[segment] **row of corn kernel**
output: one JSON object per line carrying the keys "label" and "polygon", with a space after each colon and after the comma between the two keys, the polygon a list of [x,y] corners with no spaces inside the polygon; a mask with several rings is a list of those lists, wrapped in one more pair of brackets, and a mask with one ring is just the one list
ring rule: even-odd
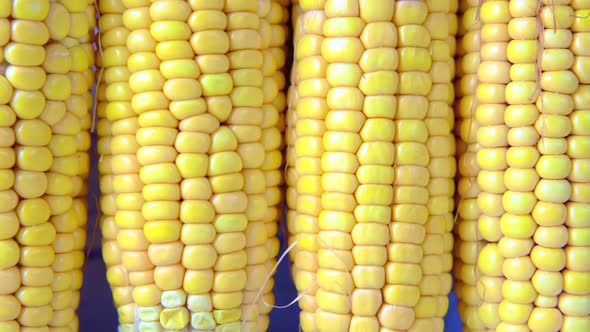
{"label": "row of corn kernel", "polygon": [[[316,151],[321,147],[324,128],[323,123],[327,107],[324,100],[317,98],[318,94],[325,93],[321,90],[322,79],[307,78],[298,70],[292,70],[291,100],[293,107],[289,126],[294,135],[288,134],[293,153],[291,157],[294,164],[294,171],[288,175],[293,181],[292,185],[295,191],[289,198],[293,210],[289,214],[287,222],[293,241],[297,241],[295,249],[292,253],[294,283],[299,292],[305,292],[298,302],[301,309],[300,318],[300,326],[303,331],[312,331],[317,329],[315,320],[317,283],[316,278],[316,271],[318,267],[317,249],[317,236],[318,226],[316,218],[321,198],[316,192],[311,194],[300,185],[304,176],[321,176],[321,151]],[[298,67],[304,59],[320,55],[321,44],[324,38],[322,29],[326,16],[323,10],[323,6],[300,0],[293,11],[296,19],[294,23],[294,65]],[[320,126],[308,128],[302,128],[300,122],[307,120],[319,122]],[[309,75],[317,75],[317,73],[307,71]]]}
{"label": "row of corn kernel", "polygon": [[[507,12],[508,1],[488,1],[481,4],[479,10],[482,26],[480,36],[481,40],[480,51],[481,62],[477,70],[478,85],[476,89],[477,106],[474,114],[478,122],[477,141],[480,147],[476,157],[480,170],[477,175],[477,182],[481,191],[478,196],[478,205],[482,214],[480,218],[501,228],[501,217],[507,212],[503,206],[503,197],[505,192],[509,194],[503,180],[503,175],[507,166],[505,154],[508,146],[507,135],[508,128],[504,124],[504,120],[501,115],[505,113],[506,107],[505,89],[510,80],[505,69],[508,65],[506,48],[510,38],[506,32],[510,16]],[[485,328],[495,330],[500,321],[498,306],[502,299],[501,289],[504,279],[500,249],[496,240],[485,245],[479,254],[477,265],[480,274],[478,282],[479,286],[478,290],[483,301],[478,306],[478,315]]]}
{"label": "row of corn kernel", "polygon": [[[268,326],[267,316],[261,315],[267,307],[259,306],[260,294],[266,275],[270,272],[266,267],[266,263],[269,258],[269,253],[266,246],[267,233],[264,219],[268,206],[268,202],[265,196],[266,188],[266,180],[262,167],[267,156],[264,136],[263,123],[265,115],[264,104],[269,102],[270,92],[267,85],[273,80],[266,80],[265,76],[272,64],[268,58],[269,54],[265,52],[270,42],[270,24],[265,18],[270,9],[271,1],[259,1],[257,7],[243,8],[243,12],[233,14],[230,18],[230,29],[236,34],[231,38],[250,39],[248,43],[238,43],[233,39],[232,49],[236,51],[235,56],[250,56],[258,60],[249,63],[244,61],[232,64],[230,68],[236,91],[233,96],[234,112],[228,121],[238,138],[238,151],[244,163],[243,177],[244,189],[248,198],[248,205],[244,213],[248,219],[246,247],[245,249],[247,282],[244,287],[244,298],[242,306],[242,319],[245,328],[255,330],[259,329],[266,330]],[[265,285],[272,289],[272,282]]]}
{"label": "row of corn kernel", "polygon": [[[428,185],[436,169],[431,161],[431,155],[428,148],[429,134],[425,119],[429,110],[433,80],[429,73],[431,69],[433,56],[430,52],[431,36],[426,24],[429,12],[427,3],[416,1],[396,2],[394,19],[398,35],[397,46],[399,54],[399,85],[397,89],[397,107],[395,115],[395,158],[396,172],[393,184],[394,190],[390,230],[391,241],[388,254],[389,261],[386,266],[386,285],[384,289],[384,301],[390,305],[385,306],[381,313],[383,327],[395,330],[421,329],[421,318],[426,318],[436,304],[421,294],[420,286],[425,272],[431,271],[427,257],[437,259],[434,255],[426,256],[426,225],[430,214]],[[438,270],[443,267],[439,263]]]}
{"label": "row of corn kernel", "polygon": [[477,260],[478,252],[483,245],[483,240],[496,236],[492,231],[486,238],[485,218],[480,219],[481,214],[477,205],[477,196],[480,191],[476,179],[479,169],[476,160],[476,154],[479,147],[476,138],[478,123],[474,115],[477,104],[475,93],[477,85],[477,72],[480,61],[480,36],[481,22],[479,18],[478,9],[479,1],[461,1],[459,6],[460,20],[457,42],[457,51],[456,82],[455,91],[457,99],[455,110],[456,119],[455,134],[457,138],[457,169],[458,173],[457,184],[457,219],[455,229],[455,261],[453,270],[455,280],[454,291],[458,299],[458,310],[465,329],[472,331],[484,329],[476,311],[481,301],[477,288]]}
{"label": "row of corn kernel", "polygon": [[[97,117],[96,128],[97,139],[96,148],[98,156],[99,187],[101,194],[99,200],[99,206],[101,213],[99,221],[102,238],[102,256],[107,269],[107,280],[110,284],[116,308],[125,303],[125,282],[120,282],[114,279],[117,265],[121,264],[120,250],[116,241],[117,229],[115,222],[115,195],[113,187],[113,178],[111,166],[111,138],[112,126],[107,117],[106,109],[109,104],[105,94],[106,82],[128,81],[128,76],[125,72],[108,62],[105,65],[103,54],[107,52],[114,52],[116,46],[125,45],[128,31],[124,28],[121,15],[124,9],[120,2],[116,3],[105,1],[100,1],[97,6],[101,14],[98,20],[99,35],[98,40],[97,63],[98,70],[97,77],[95,117]],[[109,67],[116,67],[111,71],[112,75],[107,75]],[[112,38],[105,38],[111,31]],[[115,289],[116,285],[121,288]]]}
{"label": "row of corn kernel", "polygon": [[[507,105],[503,112],[492,109],[478,111],[477,116],[499,126],[506,126],[508,131],[508,148],[497,149],[495,153],[502,161],[501,166],[505,170],[495,170],[497,175],[486,182],[488,187],[494,183],[501,184],[506,191],[505,196],[514,200],[521,206],[523,201],[520,197],[530,197],[538,181],[538,177],[534,168],[537,159],[535,146],[537,138],[534,126],[539,114],[537,107],[534,103],[538,93],[537,86],[537,51],[536,46],[538,30],[536,17],[538,8],[527,3],[514,2],[510,4],[502,3],[497,8],[503,13],[509,12],[509,16],[504,15],[503,23],[507,23],[503,32],[510,40],[507,44],[505,52],[509,61],[493,62],[483,62],[480,71],[485,75],[491,71],[498,73],[502,83],[506,83],[504,95]],[[505,280],[497,279],[484,280],[483,298],[499,303],[496,315],[498,320],[497,329],[503,331],[522,328],[532,307],[536,293],[530,280],[534,267],[528,256],[533,245],[533,233],[536,227],[529,211],[518,210],[512,201],[507,200],[502,203],[505,210],[498,225],[498,232],[502,235],[496,240],[500,257],[497,268]],[[535,133],[522,135],[519,139],[509,134],[519,131]],[[523,154],[532,153],[531,158],[517,158]],[[484,155],[479,162],[486,162]],[[484,27],[490,23],[484,22]]]}
{"label": "row of corn kernel", "polygon": [[[126,8],[123,14],[123,22],[128,31],[126,46],[127,50],[127,67],[128,81],[119,88],[129,94],[125,99],[125,108],[130,112],[128,120],[134,122],[130,133],[136,133],[124,142],[120,141],[122,145],[127,145],[124,156],[113,157],[113,170],[115,170],[118,162],[127,164],[124,171],[134,183],[128,186],[127,192],[117,191],[117,213],[132,213],[136,218],[132,220],[138,223],[121,224],[117,237],[124,256],[134,257],[134,263],[130,265],[126,258],[123,259],[124,272],[131,288],[132,302],[120,311],[126,320],[121,327],[122,330],[136,329],[158,329],[160,325],[160,312],[165,304],[173,303],[175,299],[167,294],[161,284],[175,281],[169,274],[155,269],[155,265],[160,262],[156,252],[171,248],[160,248],[152,243],[158,243],[157,239],[164,238],[179,227],[171,221],[172,232],[163,227],[158,229],[159,224],[149,222],[157,209],[162,207],[149,205],[149,194],[163,189],[156,185],[149,187],[154,181],[151,173],[144,170],[144,157],[152,152],[141,150],[150,144],[145,142],[146,132],[141,132],[143,128],[164,125],[167,119],[160,116],[160,112],[150,112],[144,109],[142,103],[137,101],[138,93],[148,89],[150,83],[155,84],[161,81],[155,79],[150,82],[150,77],[143,76],[147,70],[156,69],[155,61],[146,66],[134,61],[136,56],[146,54],[155,60],[156,41],[152,37],[149,29],[153,21],[149,1],[121,1]],[[169,250],[172,256],[179,256],[174,250]],[[164,233],[159,235],[154,229]],[[148,135],[153,134],[147,130]],[[169,176],[174,177],[173,173]]]}
{"label": "row of corn kernel", "polygon": [[[530,327],[552,326],[545,323],[539,324],[541,309],[531,309],[535,306],[546,306],[547,302],[543,295],[539,296],[535,289],[540,285],[534,282],[536,276],[549,275],[542,271],[535,272],[535,267],[540,268],[538,261],[531,250],[537,240],[542,240],[535,231],[541,231],[544,227],[537,227],[533,218],[537,218],[543,203],[535,200],[533,190],[540,185],[539,177],[547,173],[547,160],[539,159],[538,148],[543,141],[539,141],[539,123],[543,120],[539,113],[544,111],[534,104],[539,95],[538,81],[541,68],[546,65],[545,61],[539,62],[537,53],[539,52],[537,40],[539,31],[538,8],[520,3],[513,3],[508,7],[511,17],[508,27],[508,33],[511,39],[506,50],[511,66],[503,70],[508,83],[505,94],[507,106],[503,121],[508,128],[508,149],[505,153],[505,163],[507,167],[503,176],[507,190],[506,199],[514,198],[520,207],[507,200],[502,203],[506,211],[500,221],[500,230],[504,236],[498,241],[498,247],[504,263],[503,273],[506,278],[499,292],[502,301],[498,309],[499,322],[498,329],[504,330],[528,323]],[[523,152],[530,154],[530,158],[520,159],[515,157]],[[553,312],[544,312],[550,317]],[[550,66],[556,66],[554,60]],[[540,97],[545,100],[545,93]]]}
{"label": "row of corn kernel", "polygon": [[[147,242],[143,230],[145,219],[142,210],[143,199],[141,195],[143,187],[139,172],[140,167],[137,156],[139,141],[135,134],[140,126],[138,116],[132,104],[131,70],[129,66],[130,56],[138,51],[137,46],[142,40],[137,41],[134,32],[139,27],[149,27],[149,20],[145,20],[146,5],[140,8],[140,3],[135,3],[136,8],[131,8],[127,1],[112,4],[122,8],[122,19],[123,27],[111,33],[111,36],[121,32],[121,38],[115,47],[105,51],[103,61],[105,67],[109,65],[116,67],[105,70],[105,76],[109,76],[109,72],[117,72],[121,74],[121,80],[114,80],[105,87],[106,98],[109,102],[105,113],[112,126],[111,149],[112,156],[110,160],[113,177],[113,184],[115,203],[115,211],[114,220],[118,229],[115,239],[121,254],[121,264],[112,268],[113,276],[121,290],[127,292],[124,305],[117,307],[122,331],[130,330],[135,322],[135,313],[141,304],[137,297],[145,297],[142,286],[150,281],[151,266],[145,253]],[[146,43],[142,46],[147,47],[151,43]]]}
{"label": "row of corn kernel", "polygon": [[0,239],[3,255],[0,267],[0,312],[0,328],[4,331],[22,331],[51,328],[57,330],[78,331],[78,320],[75,313],[80,300],[79,293],[82,283],[82,269],[84,261],[85,231],[87,211],[85,178],[88,174],[91,118],[89,111],[92,101],[90,90],[93,84],[92,67],[94,63],[91,33],[95,23],[93,1],[54,3],[45,2],[1,1],[0,6],[0,84],[2,88],[0,94],[0,197],[0,219],[3,224]]}
{"label": "row of corn kernel", "polygon": [[[126,123],[132,122],[120,119],[119,125],[114,125],[116,113],[110,105],[106,92],[107,85],[128,81],[129,76],[126,65],[127,57],[118,60],[117,56],[126,46],[128,31],[124,26],[122,16],[125,8],[120,1],[100,1],[97,6],[101,14],[98,21],[99,33],[99,48],[97,56],[97,64],[100,69],[97,75],[99,79],[96,91],[97,106],[96,111],[97,120],[96,131],[98,137],[96,145],[98,154],[99,188],[101,192],[99,203],[101,212],[100,223],[102,238],[102,256],[107,268],[107,280],[110,284],[115,306],[122,317],[120,308],[131,302],[131,289],[122,269],[121,254],[117,240],[118,228],[115,217],[117,209],[116,204],[117,195],[114,186],[114,177],[111,164],[112,154],[111,143],[113,135],[131,135],[134,126],[128,129]],[[130,216],[122,213],[117,216],[124,221]]]}
{"label": "row of corn kernel", "polygon": [[533,193],[535,203],[532,213],[534,229],[534,245],[529,255],[536,270],[529,278],[537,294],[533,309],[528,318],[528,325],[531,330],[544,328],[550,331],[563,330],[563,315],[568,312],[568,305],[563,306],[562,299],[568,295],[563,294],[564,282],[562,271],[566,268],[572,268],[566,255],[569,247],[567,229],[564,225],[566,221],[567,201],[573,197],[572,186],[569,179],[573,170],[567,139],[571,131],[571,122],[568,115],[573,111],[573,93],[577,90],[578,82],[576,75],[572,72],[573,54],[569,49],[572,39],[571,27],[574,20],[573,11],[569,3],[563,2],[556,5],[550,1],[543,1],[538,16],[539,33],[537,46],[540,53],[537,63],[539,73],[537,83],[541,91],[536,104],[539,114],[534,126],[538,135],[537,152],[535,170],[537,174],[537,183]]}
{"label": "row of corn kernel", "polygon": [[423,245],[425,258],[423,265],[424,275],[420,285],[421,295],[430,296],[423,300],[434,304],[427,306],[419,330],[444,330],[444,316],[448,309],[448,295],[452,286],[451,272],[453,265],[452,251],[454,240],[451,232],[454,225],[453,218],[456,166],[455,159],[455,140],[452,130],[454,123],[453,105],[455,96],[453,83],[455,68],[454,58],[455,50],[455,36],[457,32],[457,19],[458,1],[450,1],[428,1],[429,13],[426,24],[431,36],[430,51],[433,57],[430,72],[433,84],[429,97],[430,101],[429,108],[425,119],[429,134],[427,146],[432,157],[430,163],[431,180],[428,185],[429,195],[428,207],[430,215],[426,225],[426,237]]}
{"label": "row of corn kernel", "polygon": [[[240,234],[247,228],[247,221],[242,213],[246,207],[243,198],[235,203],[235,215],[223,207],[223,195],[235,190],[242,198],[244,182],[235,179],[242,170],[242,161],[237,154],[238,140],[228,127],[220,125],[232,114],[232,103],[229,95],[234,85],[229,74],[230,60],[226,54],[230,46],[230,38],[225,30],[229,25],[229,19],[223,11],[225,6],[218,1],[211,2],[191,1],[191,12],[186,21],[191,32],[189,41],[178,40],[160,43],[161,46],[178,44],[177,48],[184,50],[163,59],[177,61],[178,75],[168,75],[170,79],[181,78],[181,66],[191,74],[185,78],[193,80],[198,78],[199,85],[197,94],[170,103],[170,112],[180,121],[178,125],[179,132],[173,147],[179,152],[176,163],[181,175],[180,196],[182,201],[180,208],[180,220],[183,224],[180,241],[185,247],[181,266],[185,271],[180,273],[179,278],[184,278],[182,284],[188,295],[186,308],[190,311],[190,326],[196,329],[213,329],[219,324],[234,323],[240,318],[239,306],[243,298],[241,291],[244,286],[244,268],[246,263],[242,249],[246,241]],[[236,270],[233,289],[223,284],[232,278],[231,270]],[[224,161],[233,164],[224,167]],[[231,249],[227,242],[234,242]],[[186,87],[184,93],[191,93]],[[184,320],[178,327],[188,322]],[[167,84],[175,82],[169,79]],[[179,88],[182,81],[177,81]],[[194,63],[198,68],[192,69]]]}
{"label": "row of corn kernel", "polygon": [[[145,50],[153,50],[154,44],[147,32],[151,22],[149,15],[149,1],[120,1],[125,8],[122,14],[123,25],[127,32],[125,44],[116,48],[118,54],[105,54],[105,58],[116,55],[118,57],[108,60],[115,61],[128,76],[127,80],[109,84],[105,90],[110,103],[107,109],[107,116],[112,122],[113,127],[111,167],[114,175],[114,186],[116,203],[115,221],[119,229],[116,236],[117,243],[121,251],[122,263],[116,270],[119,274],[120,283],[129,290],[130,296],[124,306],[118,308],[121,323],[120,330],[127,331],[143,327],[143,322],[137,318],[138,313],[143,313],[144,308],[159,304],[160,298],[153,289],[152,282],[156,279],[148,248],[149,242],[145,233],[147,216],[144,210],[145,200],[143,196],[144,186],[139,160],[142,137],[139,131],[142,125],[135,101],[133,75],[139,68],[130,67],[131,56]],[[126,126],[126,131],[118,135],[114,129],[120,125]]]}
{"label": "row of corn kernel", "polygon": [[[176,59],[172,54],[176,55],[167,41],[176,39],[175,33],[188,34],[184,23],[190,12],[189,6],[183,2],[141,1],[122,1],[127,8],[124,15],[126,26],[129,30],[127,45],[130,55],[127,65],[129,73],[129,88],[132,96],[130,105],[137,118],[136,139],[139,147],[134,154],[141,191],[137,200],[142,222],[136,234],[143,244],[135,248],[142,264],[128,271],[133,287],[133,301],[135,307],[132,330],[152,330],[157,331],[168,328],[184,328],[188,320],[188,311],[184,307],[188,297],[182,288],[184,268],[180,264],[183,246],[177,242],[181,231],[181,224],[178,220],[180,170],[173,163],[176,153],[172,146],[178,122],[167,109],[170,101],[169,91],[182,88],[173,86],[167,88],[169,73],[183,71],[186,76],[194,73],[188,68],[174,68],[174,63],[165,60]],[[179,326],[170,322],[170,316],[177,316]],[[146,58],[150,61],[138,62],[136,57]],[[133,278],[140,274],[143,278]],[[193,52],[187,52],[189,58]]]}
{"label": "row of corn kernel", "polygon": [[568,154],[571,158],[572,166],[568,179],[571,183],[572,189],[569,202],[565,205],[568,211],[568,217],[565,223],[568,230],[568,240],[566,252],[566,269],[562,271],[564,293],[560,296],[559,307],[564,314],[561,331],[582,331],[590,329],[590,317],[588,313],[590,298],[590,269],[587,263],[590,249],[590,148],[590,72],[590,1],[573,0],[571,4],[574,19],[571,26],[572,40],[569,47],[575,57],[571,69],[576,75],[579,83],[578,88],[572,95],[573,99],[573,110],[569,115],[571,130],[568,139]]}
{"label": "row of corn kernel", "polygon": [[[368,34],[371,24],[385,32],[380,23],[373,23],[360,17],[359,1],[340,2],[327,0],[322,8],[326,16],[322,29],[323,41],[318,55],[300,60],[297,69],[301,79],[318,79],[322,93],[317,95],[325,105],[321,112],[323,120],[298,119],[296,127],[309,132],[315,130],[320,134],[318,150],[321,157],[321,173],[316,176],[304,176],[299,179],[298,190],[312,192],[320,196],[321,200],[314,218],[318,228],[317,239],[317,280],[315,324],[319,331],[373,330],[379,324],[375,316],[380,303],[380,291],[371,291],[373,282],[378,284],[384,278],[370,279],[382,270],[385,262],[385,245],[388,240],[387,226],[375,220],[367,220],[364,224],[355,219],[352,212],[366,209],[373,199],[379,207],[388,207],[392,195],[371,195],[371,189],[380,189],[378,184],[373,186],[366,178],[357,181],[356,171],[376,165],[366,152],[368,144],[380,144],[378,135],[371,133],[370,123],[362,132],[366,117],[362,114],[363,94],[359,87],[363,66],[358,63],[365,48],[374,47],[375,41]],[[379,235],[372,238],[364,238],[363,233],[378,230]],[[363,297],[367,300],[364,308],[358,305]],[[368,45],[361,43],[363,36]],[[305,113],[313,114],[310,107]],[[376,88],[367,86],[367,91]],[[356,155],[362,153],[364,158]],[[375,263],[375,259],[382,261]]]}
{"label": "row of corn kernel", "polygon": [[268,204],[265,196],[266,182],[261,167],[264,162],[266,155],[262,137],[262,123],[264,119],[264,69],[266,64],[263,51],[265,47],[264,32],[265,22],[263,18],[269,2],[262,1],[257,3],[237,3],[230,8],[231,13],[228,22],[228,29],[230,40],[230,73],[234,88],[230,94],[232,105],[232,113],[226,122],[237,138],[238,147],[236,151],[242,160],[243,170],[240,175],[243,179],[243,191],[247,198],[242,213],[249,222],[244,232],[246,241],[240,250],[246,253],[245,265],[243,269],[245,272],[242,303],[236,303],[241,315],[242,327],[247,330],[267,329],[268,323],[260,314],[258,304],[254,302],[268,272],[265,265],[269,255],[265,245],[267,237],[266,227],[263,220]]}

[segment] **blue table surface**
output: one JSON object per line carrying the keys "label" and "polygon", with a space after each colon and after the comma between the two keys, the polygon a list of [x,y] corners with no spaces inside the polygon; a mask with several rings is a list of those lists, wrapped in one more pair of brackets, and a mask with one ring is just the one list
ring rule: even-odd
{"label": "blue table surface", "polygon": [[[95,234],[94,241],[90,241],[92,232],[97,222],[98,211],[96,200],[99,194],[97,177],[96,162],[91,162],[92,167],[89,182],[90,193],[89,206],[89,244],[90,255],[85,267],[85,278],[81,294],[80,307],[78,311],[80,320],[80,332],[102,332],[117,331],[117,315],[112,300],[110,289],[106,279],[106,273],[100,250],[100,234]],[[284,309],[274,309],[271,314],[270,332],[298,332],[299,307],[295,304]],[[284,261],[279,267],[275,279],[275,304],[281,306],[289,303],[298,295],[289,274],[288,262]],[[450,294],[449,311],[445,319],[445,331],[452,332],[461,332],[461,324],[456,307],[457,300],[454,294]],[[96,159],[95,154],[92,159]]]}

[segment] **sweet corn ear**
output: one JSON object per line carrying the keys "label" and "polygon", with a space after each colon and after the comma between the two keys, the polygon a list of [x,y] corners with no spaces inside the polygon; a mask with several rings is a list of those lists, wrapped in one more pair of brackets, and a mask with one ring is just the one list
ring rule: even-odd
{"label": "sweet corn ear", "polygon": [[101,51],[102,79],[98,89],[99,109],[99,142],[102,200],[103,255],[108,268],[107,275],[118,311],[121,330],[232,330],[263,331],[267,329],[269,307],[262,302],[272,303],[273,281],[263,284],[275,263],[274,258],[278,252],[277,225],[282,197],[278,187],[282,184],[282,113],[286,106],[284,68],[286,62],[287,12],[285,1],[187,1],[175,0],[149,1],[123,1],[101,2]]}
{"label": "sweet corn ear", "polygon": [[460,262],[456,267],[455,274],[461,280],[456,286],[463,322],[470,331],[483,329],[501,331],[521,330],[566,331],[583,330],[589,326],[587,307],[589,288],[580,288],[588,274],[587,268],[579,265],[580,258],[587,254],[588,242],[578,240],[584,225],[578,217],[588,202],[585,189],[587,177],[580,177],[586,155],[580,149],[585,133],[580,127],[588,92],[586,75],[580,71],[586,58],[580,47],[583,43],[585,17],[578,15],[589,10],[585,2],[527,1],[485,1],[478,3],[465,1],[462,67],[462,76],[457,84],[462,95],[456,110],[459,121],[469,124],[457,129],[464,143],[458,165],[462,176],[457,186],[460,195],[457,256]]}
{"label": "sweet corn ear", "polygon": [[87,178],[90,165],[89,159],[92,96],[90,91],[94,83],[95,58],[93,49],[95,21],[94,1],[85,1],[69,6],[63,3],[43,1],[3,1],[0,10],[0,188],[0,253],[0,329],[8,331],[29,330],[78,330],[78,319],[75,313],[79,305],[85,255],[87,211]]}
{"label": "sweet corn ear", "polygon": [[303,331],[377,331],[384,330],[443,331],[451,280],[453,240],[451,236],[455,169],[454,142],[451,132],[454,125],[452,81],[454,45],[448,42],[456,32],[455,23],[456,1],[445,1],[443,5],[418,1],[329,1],[300,1],[294,5],[294,61],[290,89],[287,134],[287,220],[291,243],[296,243],[291,255],[295,284],[302,296],[300,300],[300,326]]}

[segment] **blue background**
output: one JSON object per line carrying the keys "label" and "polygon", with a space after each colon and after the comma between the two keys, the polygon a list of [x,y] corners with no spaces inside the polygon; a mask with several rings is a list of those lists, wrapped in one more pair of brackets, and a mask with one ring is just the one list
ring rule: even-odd
{"label": "blue background", "polygon": [[[90,189],[89,208],[88,245],[90,252],[89,259],[86,264],[84,285],[81,291],[81,298],[79,312],[80,332],[102,332],[117,331],[117,315],[112,300],[110,289],[106,279],[105,265],[102,260],[100,248],[100,235],[97,231],[93,240],[92,235],[98,220],[98,210],[96,198],[99,194],[96,164],[96,154],[94,153],[89,183]],[[285,309],[274,309],[271,314],[270,332],[298,332],[299,307],[295,304]],[[289,303],[298,295],[290,277],[288,264],[285,260],[280,266],[275,277],[275,304],[281,306]],[[445,319],[445,331],[456,332],[461,331],[461,324],[458,316],[455,295],[450,294],[449,311]],[[281,252],[286,249],[283,244]]]}

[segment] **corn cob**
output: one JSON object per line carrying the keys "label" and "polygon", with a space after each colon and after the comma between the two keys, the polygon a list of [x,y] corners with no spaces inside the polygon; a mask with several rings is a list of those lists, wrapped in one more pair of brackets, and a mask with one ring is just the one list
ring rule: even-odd
{"label": "corn cob", "polygon": [[[498,235],[494,233],[478,232],[484,227],[478,227],[480,213],[477,203],[477,196],[480,191],[476,179],[479,169],[476,160],[476,154],[479,147],[477,143],[476,136],[478,125],[477,119],[474,115],[477,103],[474,93],[477,86],[477,71],[480,61],[480,34],[481,24],[478,14],[479,1],[460,1],[460,9],[461,13],[459,31],[460,36],[457,40],[457,77],[455,90],[457,95],[457,101],[455,107],[457,121],[456,125],[458,173],[457,182],[457,224],[454,231],[456,236],[454,273],[455,281],[454,290],[459,300],[458,307],[460,316],[465,329],[470,331],[483,330],[483,325],[477,314],[476,310],[481,301],[480,297],[477,291],[477,257],[485,238],[490,241],[497,240]],[[480,219],[485,223],[486,219]]]}
{"label": "corn cob", "polygon": [[[584,177],[579,175],[584,167],[576,162],[588,156],[580,148],[584,143],[572,129],[576,120],[576,102],[580,103],[589,91],[584,91],[585,75],[583,57],[576,61],[576,53],[584,42],[579,38],[574,42],[573,32],[584,26],[583,4],[575,1],[512,1],[484,1],[479,9],[481,22],[481,62],[478,66],[475,113],[477,132],[477,164],[481,170],[478,175],[478,205],[480,216],[477,231],[460,223],[458,234],[467,240],[484,239],[487,243],[481,251],[462,249],[459,254],[464,262],[473,263],[475,252],[478,270],[466,275],[477,282],[478,294],[463,292],[463,300],[473,306],[469,310],[464,307],[464,320],[469,330],[493,329],[497,331],[582,331],[590,327],[588,317],[590,307],[587,284],[582,286],[589,270],[580,263],[588,255],[586,241],[576,241],[578,218],[587,201],[584,191]],[[462,99],[458,108],[459,116],[466,114]],[[459,213],[468,211],[460,206]]]}
{"label": "corn cob", "polygon": [[[294,279],[299,292],[305,292],[299,303],[302,310],[300,324],[303,331],[371,331],[443,329],[441,317],[446,311],[446,299],[421,293],[423,273],[438,277],[451,269],[450,252],[453,202],[448,182],[435,179],[453,177],[455,165],[449,132],[453,121],[449,107],[452,97],[449,89],[451,77],[432,72],[431,35],[428,29],[429,8],[453,8],[450,3],[440,5],[419,1],[328,1],[299,1],[300,10],[295,29],[295,54],[291,106],[289,144],[295,155],[289,155],[291,167],[287,180],[291,186],[288,199],[291,210],[287,220],[296,246],[294,257]],[[437,105],[441,105],[446,131],[436,131],[429,137],[427,114],[435,119]],[[426,225],[448,235],[440,235],[441,248],[433,248],[436,236],[427,237]],[[434,59],[445,56],[434,52]],[[452,52],[450,48],[446,55],[447,62]],[[448,26],[446,9],[443,18]],[[431,200],[429,189],[435,193]],[[447,249],[441,247],[446,240]]]}
{"label": "corn cob", "polygon": [[0,7],[0,225],[0,331],[78,331],[78,319],[75,312],[79,304],[86,237],[87,205],[85,197],[87,190],[85,180],[89,171],[89,158],[91,117],[89,110],[92,104],[90,90],[93,84],[93,69],[94,63],[92,34],[95,24],[94,1],[65,1],[59,2],[35,1],[1,1]]}
{"label": "corn cob", "polygon": [[[285,61],[283,50],[286,34],[281,25],[285,23],[285,4],[278,1],[250,1],[114,0],[101,11],[112,30],[102,29],[102,40],[118,40],[103,48],[102,61],[105,78],[99,92],[104,118],[100,123],[102,131],[104,205],[103,230],[108,233],[103,244],[115,303],[118,308],[121,331],[207,330],[267,330],[269,307],[262,304],[262,298],[272,304],[272,281],[261,290],[278,250],[275,222],[278,216],[280,173],[280,114],[286,98],[278,92],[285,85],[280,73]],[[121,78],[110,83],[107,77]]]}

